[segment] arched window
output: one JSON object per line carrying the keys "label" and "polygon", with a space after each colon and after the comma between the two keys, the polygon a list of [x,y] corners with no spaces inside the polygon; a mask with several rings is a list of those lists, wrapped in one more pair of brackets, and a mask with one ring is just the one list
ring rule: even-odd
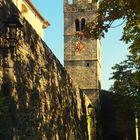
{"label": "arched window", "polygon": [[68,0],[68,4],[73,4],[73,0]]}
{"label": "arched window", "polygon": [[83,30],[85,26],[85,21],[84,17],[81,21],[81,30]]}
{"label": "arched window", "polygon": [[75,21],[75,25],[76,31],[80,31],[80,29],[79,20],[77,18]]}

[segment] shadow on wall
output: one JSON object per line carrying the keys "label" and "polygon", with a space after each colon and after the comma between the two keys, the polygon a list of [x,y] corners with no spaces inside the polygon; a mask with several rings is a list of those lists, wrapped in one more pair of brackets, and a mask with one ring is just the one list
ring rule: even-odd
{"label": "shadow on wall", "polygon": [[[0,66],[0,139],[5,140],[19,139],[22,140],[61,140],[88,140],[87,132],[86,115],[83,95],[79,91],[79,89],[74,87],[72,84],[69,76],[63,67],[60,63],[52,53],[51,51],[36,33],[28,22],[24,18],[23,21],[24,26],[22,35],[19,46],[8,51],[7,52],[0,50],[1,63]],[[14,13],[18,13],[15,8],[9,0],[6,1],[2,0],[2,5],[4,14]],[[4,65],[5,62],[8,65]],[[4,9],[8,12],[6,13]]]}
{"label": "shadow on wall", "polygon": [[102,121],[103,135],[103,139],[106,140],[135,140],[135,128],[134,113],[131,107],[131,102],[130,98],[124,96],[119,94],[115,94],[104,90],[102,90],[101,99],[101,107]]}

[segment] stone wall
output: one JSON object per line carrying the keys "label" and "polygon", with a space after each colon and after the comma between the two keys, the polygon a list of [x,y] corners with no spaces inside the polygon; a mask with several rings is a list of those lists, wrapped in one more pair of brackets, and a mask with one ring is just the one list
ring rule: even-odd
{"label": "stone wall", "polygon": [[1,49],[5,46],[0,46],[0,139],[3,140],[87,140],[87,131],[86,116],[84,102],[84,98],[77,87],[73,86],[70,78],[66,71],[51,51],[38,35],[28,22],[21,15],[14,6],[10,0],[0,0],[0,19],[5,19],[9,16],[13,14],[18,13],[21,19],[24,26],[22,30],[21,37],[19,43],[19,45],[14,48],[8,49]]}
{"label": "stone wall", "polygon": [[[74,3],[69,5],[67,0],[65,0],[64,3],[64,64],[67,71],[69,72],[72,79],[77,82],[78,85],[81,90],[84,90],[84,93],[90,98],[92,103],[97,99],[93,97],[97,97],[100,95],[98,95],[100,88],[100,72],[101,67],[100,62],[100,44],[98,39],[94,39],[83,37],[85,36],[81,33],[76,31],[81,31],[84,26],[84,24],[86,24],[91,21],[96,21],[97,2],[88,3],[88,1],[80,1],[82,2],[77,1],[73,1]],[[78,44],[82,41],[84,45],[84,46],[82,50],[80,50],[76,49],[77,44]],[[90,93],[90,97],[88,96]]]}

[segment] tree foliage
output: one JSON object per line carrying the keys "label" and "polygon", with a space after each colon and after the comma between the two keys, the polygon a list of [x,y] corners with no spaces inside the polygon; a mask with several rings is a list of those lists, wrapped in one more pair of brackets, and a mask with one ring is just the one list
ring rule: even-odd
{"label": "tree foliage", "polygon": [[136,62],[133,56],[128,56],[127,59],[119,64],[117,64],[113,67],[114,73],[113,71],[113,76],[109,79],[114,79],[114,83],[111,88],[112,91],[118,94],[121,94],[126,96],[130,98],[131,102],[131,107],[134,109],[140,110],[140,66],[138,62]]}
{"label": "tree foliage", "polygon": [[[99,9],[98,9],[96,18],[91,22],[87,23],[87,24],[84,30],[84,33],[86,37],[90,37],[95,38],[104,37],[106,31],[107,33],[110,28],[114,28],[121,25],[121,24],[125,24],[124,27],[122,38],[120,39],[126,43],[131,43],[130,50],[133,55],[135,55],[135,58],[140,62],[140,20],[140,0],[100,0],[99,3]],[[118,20],[121,19],[122,19],[120,24],[116,26],[113,26],[114,21]]]}
{"label": "tree foliage", "polygon": [[[130,49],[130,54],[125,61],[121,62],[120,64],[116,64],[113,68],[114,71],[112,76],[111,79],[114,79],[114,83],[111,88],[112,91],[119,94],[123,94],[128,97],[131,97],[132,101],[132,106],[138,109],[140,106],[140,0],[100,0],[99,3],[99,9],[98,9],[96,18],[91,22],[87,24],[83,32],[84,32],[85,36],[91,38],[97,38],[104,37],[106,32],[111,28],[114,28],[123,24],[124,24],[123,32],[122,37],[119,38],[126,43],[130,43],[129,51]],[[122,21],[119,25],[115,26],[113,26],[114,21],[118,20],[121,19],[120,21]]]}
{"label": "tree foliage", "polygon": [[[131,96],[140,94],[140,66],[135,60],[132,56],[128,56],[127,58],[128,59],[124,61],[119,64],[117,64],[113,67],[114,73],[113,71],[113,75],[111,79],[114,79],[115,80],[114,85],[114,90],[118,93],[122,93],[127,92],[124,94],[129,94]],[[121,84],[121,89],[120,87]]]}

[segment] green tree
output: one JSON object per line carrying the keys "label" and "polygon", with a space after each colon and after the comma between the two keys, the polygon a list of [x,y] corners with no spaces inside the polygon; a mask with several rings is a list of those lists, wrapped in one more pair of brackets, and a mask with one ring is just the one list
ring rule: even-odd
{"label": "green tree", "polygon": [[[132,54],[133,55],[134,55],[136,60],[140,62],[140,20],[140,0],[100,0],[99,3],[99,9],[98,9],[96,18],[91,22],[87,23],[86,27],[85,27],[84,31],[83,31],[86,37],[91,37],[95,38],[104,37],[106,31],[107,33],[109,28],[114,28],[123,24],[125,24],[124,27],[122,38],[120,39],[126,43],[130,43],[132,45],[129,47]],[[118,20],[121,19],[122,19],[120,24],[116,26],[113,26],[114,21]]]}
{"label": "green tree", "polygon": [[[134,111],[135,115],[135,122],[137,131],[136,132],[136,136],[138,139],[138,126],[137,128],[138,123],[137,119],[139,119],[140,114],[140,0],[100,0],[99,3],[99,8],[97,11],[97,15],[95,19],[91,22],[87,24],[83,32],[86,37],[93,38],[97,38],[104,37],[106,32],[111,28],[114,28],[123,24],[124,24],[123,33],[121,38],[120,39],[127,44],[128,43],[130,44],[129,49],[130,50],[130,54],[125,61],[121,62],[120,64],[116,64],[113,68],[114,71],[111,78],[115,81],[111,88],[112,92],[123,95],[125,100],[121,101],[120,107],[124,108],[124,105],[126,105]],[[114,21],[115,21],[118,20],[122,21],[119,25],[115,26],[113,26]]]}
{"label": "green tree", "polygon": [[139,62],[135,61],[135,57],[132,56],[134,55],[130,55],[126,58],[128,59],[124,61],[119,64],[116,64],[113,68],[114,72],[112,74],[113,76],[109,79],[113,79],[114,80],[114,84],[112,85],[111,89],[114,93],[121,94],[128,97],[131,101],[131,106],[134,110],[135,108],[138,113],[140,109],[140,67]]}
{"label": "green tree", "polygon": [[123,33],[121,38],[120,39],[126,43],[130,43],[129,51],[130,49],[130,54],[125,61],[119,64],[116,64],[113,68],[114,72],[112,77],[115,81],[111,89],[115,92],[130,96],[137,99],[139,97],[140,99],[140,0],[100,0],[99,3],[99,8],[97,11],[97,15],[95,19],[92,22],[88,23],[83,31],[86,37],[90,37],[97,38],[104,37],[105,33],[111,28],[116,28],[113,25],[114,21],[121,19],[122,23],[121,23],[117,26],[124,24]]}
{"label": "green tree", "polygon": [[138,61],[136,61],[135,56],[131,54],[131,55],[126,58],[128,59],[124,61],[119,64],[116,64],[113,68],[114,72],[113,73],[113,77],[112,75],[111,79],[114,79],[114,83],[111,88],[112,91],[118,95],[118,94],[123,95],[124,98],[123,98],[119,101],[120,107],[117,107],[122,110],[124,107],[127,111],[128,109],[128,108],[133,111],[134,116],[135,126],[136,139],[138,139],[139,135],[139,123],[138,123],[140,119],[140,66]]}

